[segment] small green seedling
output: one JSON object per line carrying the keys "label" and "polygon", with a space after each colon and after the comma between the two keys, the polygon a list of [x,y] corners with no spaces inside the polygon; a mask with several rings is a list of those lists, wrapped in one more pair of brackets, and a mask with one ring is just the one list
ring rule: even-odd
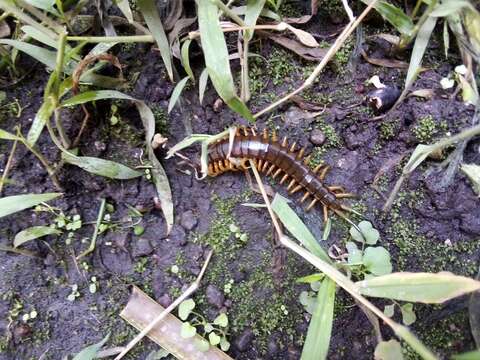
{"label": "small green seedling", "polygon": [[98,281],[96,277],[94,276],[92,276],[91,279],[91,281],[89,285],[89,291],[91,294],[95,294],[97,292],[98,288]]}
{"label": "small green seedling", "polygon": [[221,313],[215,318],[213,322],[208,322],[204,316],[194,311],[195,305],[196,305],[193,299],[187,299],[180,304],[178,310],[178,315],[180,319],[184,321],[181,328],[181,336],[184,338],[191,338],[197,335],[199,329],[202,333],[201,336],[209,338],[208,340],[195,338],[194,342],[198,350],[204,352],[208,350],[210,346],[219,346],[224,351],[228,351],[230,344],[225,336],[227,336],[228,318],[225,313]]}
{"label": "small green seedling", "polygon": [[78,290],[78,285],[76,284],[72,284],[71,287],[71,293],[67,296],[67,300],[71,302],[75,301],[76,298],[80,297],[80,293]]}
{"label": "small green seedling", "polygon": [[236,225],[232,223],[229,227],[230,232],[234,233],[235,237],[244,243],[248,241],[248,234],[246,233],[242,233],[239,227]]}
{"label": "small green seedling", "polygon": [[412,324],[416,321],[416,315],[414,311],[414,305],[411,303],[406,303],[402,305],[401,305],[396,302],[394,302],[394,303],[390,305],[386,305],[384,309],[384,314],[389,317],[393,317],[395,312],[395,307],[398,306],[401,312],[402,317],[402,321],[404,325],[408,326]]}
{"label": "small green seedling", "polygon": [[31,313],[25,313],[22,317],[22,321],[27,322],[34,319],[38,316],[38,314],[36,310],[33,310],[29,312]]}
{"label": "small green seedling", "polygon": [[[358,224],[358,228],[361,230],[362,234],[353,226],[350,229],[350,234],[355,241],[362,243],[366,242],[366,244],[375,245],[379,239],[379,233],[372,225],[369,221],[363,221]],[[363,233],[363,238],[362,236]]]}
{"label": "small green seedling", "polygon": [[139,236],[143,235],[143,234],[145,231],[144,227],[140,225],[136,225],[135,227],[134,225],[133,231],[135,235],[135,236]]}
{"label": "small green seedling", "polygon": [[231,279],[226,283],[225,282],[224,289],[224,293],[226,294],[230,294],[232,289],[233,283],[234,285],[234,281],[235,280]]}

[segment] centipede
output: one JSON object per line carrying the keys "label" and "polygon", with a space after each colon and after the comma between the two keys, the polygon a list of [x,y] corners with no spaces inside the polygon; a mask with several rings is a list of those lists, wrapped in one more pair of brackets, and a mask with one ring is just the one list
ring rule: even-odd
{"label": "centipede", "polygon": [[297,149],[296,142],[289,144],[286,136],[280,142],[275,130],[270,133],[268,130],[258,131],[253,128],[242,127],[236,129],[232,142],[229,135],[209,145],[208,150],[208,176],[215,177],[229,171],[245,171],[249,169],[249,160],[252,160],[257,170],[261,173],[276,179],[280,177],[280,184],[288,183],[287,190],[291,195],[301,191],[306,191],[300,201],[302,203],[309,201],[305,211],[309,211],[317,205],[321,205],[323,209],[323,219],[327,223],[330,210],[351,223],[344,212],[360,214],[346,205],[342,203],[342,199],[356,197],[356,195],[345,191],[344,187],[336,185],[332,186],[325,185],[324,180],[330,168],[328,164],[320,164],[312,169],[309,165],[311,161],[311,155],[305,156],[306,147]]}

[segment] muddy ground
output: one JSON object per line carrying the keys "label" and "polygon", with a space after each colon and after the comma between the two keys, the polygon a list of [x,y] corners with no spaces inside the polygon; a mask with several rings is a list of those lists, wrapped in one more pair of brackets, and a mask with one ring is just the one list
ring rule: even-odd
{"label": "muddy ground", "polygon": [[[145,177],[128,181],[115,181],[93,176],[73,166],[64,166],[59,173],[65,196],[50,203],[66,215],[80,214],[83,224],[68,241],[66,234],[29,243],[25,248],[40,255],[36,258],[0,251],[0,359],[11,359],[59,359],[103,338],[110,332],[109,346],[125,344],[136,332],[117,315],[128,300],[131,284],[138,286],[164,305],[170,303],[199,271],[209,247],[216,250],[201,289],[194,297],[204,315],[212,319],[221,311],[228,310],[231,349],[228,354],[237,359],[299,359],[309,317],[298,300],[300,292],[309,288],[294,281],[315,271],[304,261],[275,245],[271,223],[266,211],[240,205],[246,202],[262,203],[260,195],[252,192],[244,176],[237,173],[200,181],[183,172],[176,159],[162,160],[171,184],[176,217],[174,229],[168,237],[161,212],[154,208],[155,186]],[[274,128],[314,153],[315,161],[323,160],[333,167],[326,179],[327,184],[341,185],[360,197],[350,203],[367,215],[381,233],[380,244],[390,250],[395,271],[448,271],[469,276],[477,275],[480,253],[480,204],[464,174],[457,172],[450,186],[440,190],[437,185],[444,172],[425,173],[441,163],[430,159],[404,184],[389,215],[381,215],[381,209],[412,149],[420,142],[429,142],[469,126],[474,110],[443,92],[438,82],[461,62],[455,51],[445,61],[440,38],[434,39],[426,57],[427,68],[414,87],[436,89],[433,99],[409,98],[383,120],[373,121],[374,115],[365,103],[366,80],[377,74],[385,83],[402,87],[406,70],[377,67],[358,58],[353,67],[348,66],[353,42],[342,51],[303,98],[326,108],[317,118],[302,118],[295,103],[288,104],[256,121],[257,128]],[[172,145],[191,133],[216,134],[231,125],[249,125],[225,106],[213,108],[217,97],[210,84],[203,105],[199,104],[197,88],[186,89],[181,102],[169,116],[166,110],[173,87],[167,78],[159,55],[149,44],[117,47],[116,51],[130,85],[125,91],[147,102],[156,115],[157,124]],[[111,102],[101,101],[89,108],[94,115],[79,147],[82,154],[120,161],[132,166],[139,165],[143,147],[143,131],[133,104],[118,102],[119,124],[111,125]],[[415,306],[417,320],[411,327],[421,339],[443,357],[475,348],[468,321],[468,298],[461,298],[441,306]],[[313,67],[309,63],[263,39],[254,49],[264,58],[252,61],[253,111],[258,111],[285,92],[298,86]],[[335,307],[335,319],[329,359],[371,359],[377,342],[371,324],[350,298],[339,290]],[[19,102],[21,114],[11,105],[2,106],[1,128],[11,131],[19,123],[25,133],[41,103],[48,74],[37,64],[33,73],[17,85],[6,89],[6,104]],[[33,192],[38,193],[55,191],[49,177],[32,154],[19,145],[11,174],[13,183],[6,186],[3,196]],[[16,233],[29,226],[53,223],[53,214],[28,210],[0,220],[0,244],[10,245]],[[100,236],[94,253],[77,262],[72,259],[87,247],[102,198],[108,200],[111,220],[119,223]],[[305,28],[328,41],[343,26],[321,13]],[[297,200],[291,204],[319,239],[323,231],[321,208],[307,213]],[[347,224],[335,217],[330,238],[321,245],[326,249],[335,243],[341,250],[349,239]],[[76,134],[82,115],[80,107],[63,113],[69,134]],[[45,131],[39,141],[39,148],[53,163],[60,156]],[[363,45],[371,57],[389,57],[387,43],[370,41]],[[130,223],[128,204],[145,212],[138,220],[146,232],[136,236]],[[465,150],[465,162],[480,164],[480,139],[474,139]],[[129,355],[129,359],[145,359],[157,346],[146,339]],[[4,168],[11,146],[3,141],[0,145],[0,168]],[[228,229],[233,222],[248,239],[240,242]],[[201,57],[192,59],[198,76],[203,67]],[[97,279],[97,292],[89,293],[92,275]],[[35,310],[37,318],[22,322],[22,316]],[[68,300],[75,283],[79,291],[73,302]],[[363,31],[370,35],[379,28],[367,24]],[[313,136],[318,129],[326,136],[323,143]],[[22,55],[22,65],[31,67],[33,62]],[[286,196],[285,188],[271,182],[275,189]],[[387,162],[392,164],[382,175],[378,173]],[[415,353],[406,349],[407,358],[416,359]],[[234,61],[231,66],[238,75],[240,66]],[[383,333],[386,338],[393,334],[384,326]],[[186,153],[197,157],[198,148]],[[389,302],[374,301],[381,308]]]}

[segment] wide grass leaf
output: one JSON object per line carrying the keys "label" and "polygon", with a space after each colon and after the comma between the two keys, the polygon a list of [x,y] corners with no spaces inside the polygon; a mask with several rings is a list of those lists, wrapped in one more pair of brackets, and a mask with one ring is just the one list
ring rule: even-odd
{"label": "wide grass leaf", "polygon": [[152,0],[138,0],[136,3],[140,10],[146,22],[148,27],[156,41],[162,58],[166,68],[168,74],[171,81],[173,82],[173,76],[172,57],[168,40],[166,35],[161,21],[159,15],[155,2]]}
{"label": "wide grass leaf", "polygon": [[178,82],[173,91],[168,105],[168,112],[169,114],[177,102],[185,86],[190,78],[191,77],[187,76],[184,78],[179,82]]}
{"label": "wide grass leaf", "polygon": [[[393,5],[385,1],[378,1],[374,6],[375,10],[387,21],[394,26],[397,31],[406,36],[411,36],[413,32],[414,25],[410,17],[405,14],[400,8]],[[365,4],[369,5],[373,0],[362,0]]]}
{"label": "wide grass leaf", "polygon": [[1,198],[0,199],[0,218],[20,211],[37,205],[43,202],[46,202],[54,199],[62,195],[62,193],[46,193],[44,194],[31,194],[17,195]]}
{"label": "wide grass leaf", "polygon": [[480,358],[480,350],[474,350],[476,351],[472,351],[456,355],[453,355],[452,358],[454,360],[479,360]]}
{"label": "wide grass leaf", "polygon": [[183,43],[181,50],[181,61],[185,71],[188,75],[192,81],[195,81],[194,75],[190,65],[189,54],[189,49],[191,42],[190,38]]}
{"label": "wide grass leaf", "polygon": [[11,133],[4,130],[0,129],[0,139],[5,140],[13,140],[13,141],[17,140],[21,140],[21,138]]}
{"label": "wide grass leaf", "polygon": [[76,355],[73,359],[74,360],[92,360],[96,358],[97,354],[104,344],[108,341],[110,334],[108,334],[104,339],[97,343],[89,346],[84,349]]}
{"label": "wide grass leaf", "polygon": [[361,281],[356,283],[361,294],[373,297],[378,297],[411,302],[434,303],[442,303],[448,300],[480,289],[480,282],[463,276],[458,276],[448,272],[432,273],[421,273],[399,272],[391,274],[377,277],[367,280]]}
{"label": "wide grass leaf", "polygon": [[289,206],[285,198],[277,194],[276,193],[271,205],[273,210],[290,233],[306,247],[311,252],[324,261],[331,263],[331,261],[329,257],[306,226],[294,211]]}
{"label": "wide grass leaf", "polygon": [[219,21],[219,13],[217,7],[209,0],[198,0],[198,16],[199,28],[201,36],[201,42],[207,70],[213,85],[217,92],[229,107],[247,119],[253,121],[253,117],[250,111],[242,101],[236,95],[234,83],[230,67],[228,50],[224,36]]}
{"label": "wide grass leaf", "polygon": [[62,160],[69,164],[75,165],[90,173],[114,179],[122,179],[120,180],[132,179],[143,175],[143,173],[132,169],[124,165],[112,161],[94,157],[82,156],[76,156],[67,152],[62,152]]}
{"label": "wide grass leaf", "polygon": [[27,135],[27,141],[31,146],[35,145],[43,130],[47,122],[51,117],[55,109],[54,105],[50,97],[47,97],[36,114],[33,122],[31,126]]}
{"label": "wide grass leaf", "polygon": [[[246,10],[245,15],[245,23],[247,27],[255,27],[258,18],[264,7],[266,0],[247,0]],[[244,38],[247,40],[251,40],[253,36],[253,30],[245,30],[245,34]]]}
{"label": "wide grass leaf", "polygon": [[462,172],[464,172],[470,180],[472,182],[473,188],[476,193],[476,194],[480,196],[480,165],[472,164],[463,164],[461,167]]}
{"label": "wide grass leaf", "polygon": [[401,344],[397,341],[392,339],[388,341],[382,341],[376,346],[374,354],[374,360],[404,360]]}
{"label": "wide grass leaf", "polygon": [[302,352],[301,360],[320,360],[328,358],[327,357],[331,335],[333,319],[335,296],[335,282],[329,278],[322,281],[317,297],[317,300],[311,321],[307,333]]}
{"label": "wide grass leaf", "polygon": [[13,244],[15,248],[29,241],[42,237],[49,235],[58,235],[62,232],[50,226],[33,226],[22,231],[16,234]]}
{"label": "wide grass leaf", "polygon": [[48,50],[38,46],[29,44],[25,42],[21,41],[6,39],[0,39],[0,44],[9,45],[29,55],[45,65],[50,68],[54,70],[56,63],[56,52]]}

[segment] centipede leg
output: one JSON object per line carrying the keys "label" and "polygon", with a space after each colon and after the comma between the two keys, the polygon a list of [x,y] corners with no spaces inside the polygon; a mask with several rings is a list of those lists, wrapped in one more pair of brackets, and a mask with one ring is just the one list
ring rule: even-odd
{"label": "centipede leg", "polygon": [[356,195],[351,193],[336,193],[334,194],[336,198],[340,199],[341,198],[352,198],[356,197]]}
{"label": "centipede leg", "polygon": [[327,173],[330,169],[330,166],[326,165],[325,165],[324,169],[321,172],[319,176],[320,181],[321,180],[325,180],[324,179]]}
{"label": "centipede leg", "polygon": [[341,186],[328,186],[328,188],[331,192],[340,191],[342,193],[346,192],[345,191],[343,187]]}
{"label": "centipede leg", "polygon": [[323,205],[323,211],[324,223],[327,223],[328,219],[328,206],[324,204]]}

